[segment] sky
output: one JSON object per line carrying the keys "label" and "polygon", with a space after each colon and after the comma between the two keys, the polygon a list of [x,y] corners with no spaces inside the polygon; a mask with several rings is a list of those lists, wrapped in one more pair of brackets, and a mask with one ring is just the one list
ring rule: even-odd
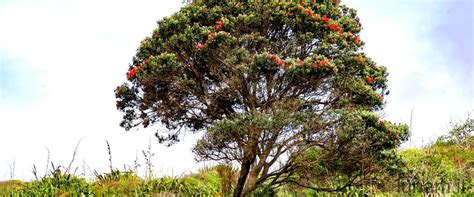
{"label": "sky", "polygon": [[[134,159],[144,165],[143,151],[151,144],[153,168],[157,176],[178,176],[195,170],[210,163],[196,163],[190,149],[199,135],[186,135],[180,143],[169,148],[162,146],[153,138],[154,130],[140,129],[126,132],[119,125],[122,114],[116,110],[113,90],[126,79],[125,74],[141,39],[151,35],[157,20],[179,10],[182,0],[101,0],[0,0],[0,180],[13,178],[27,180],[33,177],[31,171],[34,164],[42,176],[45,172],[48,159],[56,165],[69,166],[76,144],[81,140],[72,166],[77,174],[91,175],[93,170],[104,172],[108,170],[108,153],[106,140],[110,143],[113,166],[122,170],[126,166],[134,167]],[[383,117],[391,121],[409,124],[412,110],[412,139],[403,146],[407,147],[420,146],[447,132],[450,122],[463,118],[474,109],[474,26],[474,3],[470,0],[343,0],[342,3],[356,9],[364,27],[361,37],[366,43],[364,51],[379,64],[387,66],[390,73],[388,84],[391,94],[386,97],[387,102]]]}

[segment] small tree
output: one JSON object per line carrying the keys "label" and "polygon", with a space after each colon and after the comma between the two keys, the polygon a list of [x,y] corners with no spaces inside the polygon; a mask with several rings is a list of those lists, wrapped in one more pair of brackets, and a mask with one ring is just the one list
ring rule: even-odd
{"label": "small tree", "polygon": [[[185,131],[193,132],[204,131],[204,136],[197,143],[193,150],[199,160],[210,160],[240,163],[240,174],[234,194],[240,196],[252,191],[258,185],[268,181],[273,184],[283,184],[291,173],[302,167],[297,156],[312,148],[321,149],[332,146],[337,132],[351,132],[338,129],[346,114],[360,114],[382,109],[384,95],[388,94],[386,87],[387,68],[379,66],[360,51],[363,43],[358,36],[361,26],[354,10],[325,1],[316,3],[275,2],[261,3],[208,0],[189,4],[173,15],[160,21],[152,36],[143,40],[127,74],[128,82],[116,88],[117,106],[124,114],[121,126],[128,130],[139,125],[146,126],[161,123],[169,130],[156,133],[159,142],[171,145],[179,140],[179,134]],[[407,133],[393,125],[383,121],[370,129],[393,136],[394,145],[398,144]],[[370,120],[378,123],[378,117],[372,114]],[[360,119],[362,125],[370,119]]]}
{"label": "small tree", "polygon": [[454,121],[450,122],[450,129],[451,129],[447,135],[442,135],[444,136],[439,137],[437,141],[440,142],[454,143],[455,144],[461,148],[468,149],[472,148],[473,142],[474,141],[472,135],[473,137],[474,125],[474,119],[472,118],[470,113],[468,113],[466,119],[462,121]]}

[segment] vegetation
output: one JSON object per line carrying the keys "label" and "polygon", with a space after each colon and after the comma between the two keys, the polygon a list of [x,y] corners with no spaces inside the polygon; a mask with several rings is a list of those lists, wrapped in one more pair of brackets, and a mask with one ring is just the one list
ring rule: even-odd
{"label": "vegetation", "polygon": [[[408,126],[383,121],[376,113],[383,108],[384,96],[388,94],[386,68],[378,65],[361,51],[363,43],[359,38],[361,26],[355,10],[335,4],[331,1],[305,2],[266,1],[268,2],[205,0],[191,3],[173,15],[160,21],[152,36],[143,40],[127,73],[128,81],[116,88],[117,108],[124,113],[121,126],[128,130],[136,126],[164,125],[168,131],[161,130],[155,134],[159,141],[170,145],[178,141],[182,132],[204,132],[204,136],[198,141],[193,150],[199,161],[209,160],[227,163],[238,163],[240,168],[234,196],[243,196],[260,187],[276,188],[287,183],[320,191],[338,191],[372,177],[375,172],[385,169],[392,162],[391,149],[395,148],[408,138]],[[328,179],[334,179],[334,183],[326,184]]]}
{"label": "vegetation", "polygon": [[473,142],[474,120],[469,117],[464,121],[455,124],[449,133],[428,146],[417,149],[397,149],[409,136],[409,126],[383,120],[379,115],[384,105],[384,96],[388,94],[386,68],[378,65],[361,51],[363,43],[359,38],[361,26],[355,10],[340,5],[334,0],[303,2],[270,1],[266,2],[205,0],[191,3],[175,14],[160,21],[152,36],[143,40],[127,73],[127,82],[116,88],[117,108],[124,113],[121,125],[127,130],[140,126],[164,125],[168,130],[156,132],[157,141],[169,145],[178,142],[183,132],[204,132],[192,150],[200,161],[211,160],[224,164],[203,168],[198,172],[178,177],[155,177],[153,171],[151,144],[143,153],[146,170],[145,177],[138,176],[136,170],[127,169],[123,171],[113,168],[111,147],[107,141],[110,171],[106,173],[94,172],[95,177],[91,179],[77,176],[70,171],[75,158],[78,144],[68,167],[50,165],[52,170],[40,178],[33,166],[36,179],[28,182],[12,180],[0,183],[0,195],[5,196],[264,196],[298,196],[343,195],[355,196],[432,195],[438,194],[473,195],[474,161]]}
{"label": "vegetation", "polygon": [[[314,185],[314,188],[303,187],[297,184],[282,184],[277,187],[267,182],[261,184],[246,196],[331,196],[339,194],[351,196],[362,196],[366,195],[387,196],[412,195],[416,196],[427,195],[440,195],[465,196],[474,195],[474,137],[471,132],[474,127],[472,119],[468,119],[456,125],[448,135],[442,136],[434,143],[423,148],[402,149],[394,151],[385,152],[384,155],[392,159],[382,161],[390,161],[390,168],[372,169],[375,167],[363,168],[367,171],[361,176],[356,177],[352,184],[347,185],[347,174],[340,170],[341,165],[338,166],[337,162],[325,164],[315,162],[307,163],[307,171],[297,171],[289,180],[293,180],[298,178]],[[95,177],[88,180],[74,175],[67,172],[67,168],[51,165],[51,171],[42,177],[29,182],[24,182],[13,180],[0,182],[0,196],[170,196],[174,195],[195,196],[231,196],[238,182],[239,172],[229,164],[205,167],[197,172],[178,177],[167,177],[157,178],[146,175],[144,179],[138,176],[136,171],[111,169],[108,173],[95,173]],[[326,153],[316,150],[308,150],[303,158],[311,158],[315,155],[322,155]],[[338,191],[322,190],[317,188],[343,185]],[[464,138],[456,138],[459,132],[467,132]],[[328,178],[321,179],[319,173],[325,171]],[[151,153],[146,153],[144,157],[149,158]],[[380,166],[376,162],[374,166]],[[371,155],[366,153],[365,157]],[[151,168],[146,171],[151,172]]]}
{"label": "vegetation", "polygon": [[[122,172],[118,170],[103,174],[98,174],[95,178],[88,181],[82,178],[62,172],[58,168],[49,175],[37,180],[29,182],[13,181],[0,182],[0,196],[115,196],[168,196],[177,194],[199,196],[220,196],[229,195],[236,184],[238,172],[225,164],[212,167],[204,168],[198,172],[181,177],[169,177],[145,179],[138,177],[133,171],[126,171]],[[255,189],[249,196],[316,196],[320,195],[331,196],[337,194],[343,194],[351,196],[362,195],[392,196],[404,194],[449,194],[462,196],[470,194],[474,194],[473,187],[472,161],[460,164],[470,168],[471,174],[462,173],[468,168],[459,168],[450,161],[436,159],[430,160],[426,157],[437,158],[447,158],[450,157],[440,152],[436,153],[429,150],[440,148],[435,144],[430,147],[419,149],[403,150],[398,153],[410,164],[403,168],[408,172],[405,177],[387,177],[382,186],[369,182],[364,185],[350,186],[338,192],[328,192],[306,189],[292,185],[286,185],[276,188],[263,185]],[[472,149],[462,154],[473,156]],[[423,157],[411,157],[417,154],[424,155]],[[226,169],[228,171],[222,174],[222,169]],[[451,145],[450,149],[457,149]],[[407,185],[404,183],[412,183]]]}

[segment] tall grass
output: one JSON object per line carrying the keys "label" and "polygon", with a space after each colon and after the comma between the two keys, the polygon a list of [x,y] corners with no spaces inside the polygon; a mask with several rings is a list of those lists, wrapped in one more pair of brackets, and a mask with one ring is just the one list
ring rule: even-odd
{"label": "tall grass", "polygon": [[[94,177],[86,180],[84,171],[81,177],[75,174],[76,170],[72,170],[73,163],[79,146],[80,140],[75,149],[71,160],[66,167],[57,165],[50,161],[50,156],[48,148],[47,170],[44,176],[40,176],[34,164],[32,171],[36,179],[28,182],[13,180],[0,182],[0,196],[231,196],[236,184],[239,172],[229,164],[222,164],[214,166],[204,166],[197,172],[178,177],[162,177],[158,178],[153,176],[153,166],[151,158],[155,155],[152,151],[150,142],[147,149],[142,151],[145,170],[145,177],[138,176],[137,168],[141,165],[137,154],[134,163],[134,167],[121,170],[112,167],[112,149],[110,143],[106,141],[109,159],[109,171],[104,173],[93,172]],[[409,172],[407,177],[390,177],[386,181],[394,186],[386,191],[370,185],[363,188],[357,187],[349,187],[345,190],[340,192],[317,192],[313,190],[284,186],[277,188],[263,185],[252,192],[249,196],[337,196],[470,196],[474,196],[472,188],[473,183],[469,176],[461,174],[453,174],[459,176],[435,182],[439,179],[429,178],[430,176],[420,177],[427,174],[437,172],[448,173],[450,169],[462,169],[444,160],[460,158],[464,160],[472,159],[472,151],[458,153],[452,147],[445,144],[439,144],[432,149],[417,149],[411,152],[402,152],[407,160],[415,166],[423,165],[427,169],[422,169],[415,172]],[[14,162],[10,166],[12,173],[11,178],[14,179]],[[446,157],[431,156],[435,153],[446,155]],[[443,166],[447,171],[440,170]]]}

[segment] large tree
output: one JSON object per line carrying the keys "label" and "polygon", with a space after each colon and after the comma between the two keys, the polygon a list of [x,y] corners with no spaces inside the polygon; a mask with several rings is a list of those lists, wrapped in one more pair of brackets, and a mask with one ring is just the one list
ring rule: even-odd
{"label": "large tree", "polygon": [[[387,73],[385,67],[379,66],[361,51],[363,44],[359,37],[361,26],[354,10],[334,4],[330,1],[306,2],[277,2],[258,3],[251,1],[237,2],[233,1],[205,0],[186,5],[177,13],[160,21],[152,36],[143,40],[127,72],[127,82],[116,88],[117,108],[125,113],[121,125],[127,130],[138,126],[163,125],[168,129],[158,131],[156,135],[159,141],[169,145],[178,141],[182,132],[205,132],[193,150],[199,160],[208,160],[238,162],[240,166],[240,174],[234,194],[240,196],[252,191],[260,184],[267,182],[278,184],[287,182],[292,173],[305,167],[300,156],[310,150],[343,150],[335,146],[341,139],[341,132],[352,132],[344,126],[349,114],[366,126],[364,131],[375,130],[383,136],[389,136],[393,143],[375,151],[379,152],[395,147],[406,135],[406,128],[381,121],[373,112],[382,109],[387,91]],[[343,153],[332,156],[343,157]]]}

